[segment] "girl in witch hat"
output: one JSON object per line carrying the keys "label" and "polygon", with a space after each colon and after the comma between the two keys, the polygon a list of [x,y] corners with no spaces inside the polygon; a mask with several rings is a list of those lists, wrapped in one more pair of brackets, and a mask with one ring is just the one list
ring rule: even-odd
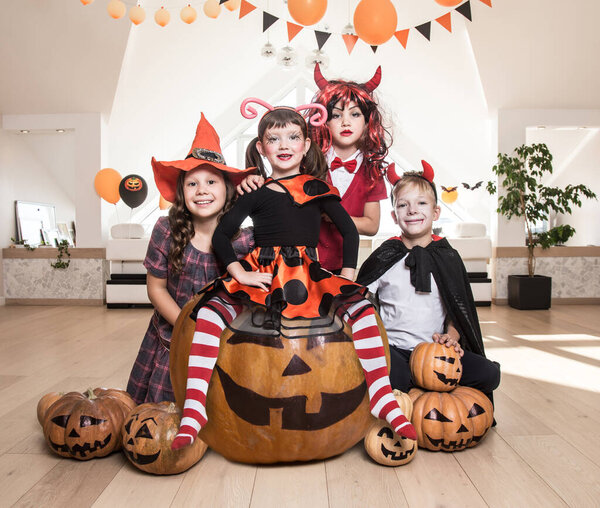
{"label": "girl in witch hat", "polygon": [[[311,320],[309,325],[304,324],[309,336],[323,334],[324,322],[336,323],[336,314],[350,325],[357,354],[365,375],[372,415],[387,420],[398,434],[416,440],[415,430],[402,412],[391,390],[383,346],[372,305],[365,298],[366,288],[352,282],[357,260],[358,234],[353,222],[341,205],[338,191],[320,178],[326,169],[322,152],[309,138],[307,123],[297,110],[318,109],[308,117],[313,126],[323,125],[327,118],[326,108],[316,103],[295,108],[280,107],[275,108],[260,100],[250,98],[242,102],[242,115],[254,119],[258,113],[251,107],[246,108],[250,102],[258,103],[269,110],[258,123],[258,136],[251,143],[247,152],[247,161],[262,168],[261,156],[267,157],[273,172],[259,190],[241,196],[217,226],[213,238],[213,246],[217,255],[227,267],[228,274],[204,289],[204,296],[196,308],[197,316],[196,327],[190,351],[185,403],[179,432],[172,444],[174,450],[191,444],[206,421],[206,394],[218,354],[221,334],[226,326],[235,330],[232,323],[246,304],[254,309],[252,324],[262,321],[264,330],[275,330],[283,337],[287,329],[297,327],[300,319]],[[320,267],[316,251],[322,213],[327,214],[339,230],[343,240],[342,278]],[[256,248],[239,262],[231,245],[231,237],[248,215],[254,220]]]}
{"label": "girl in witch hat", "polygon": [[[144,264],[147,270],[147,283],[148,295],[155,309],[130,375],[127,390],[137,403],[166,401],[175,401],[169,375],[169,349],[173,327],[182,306],[204,286],[226,271],[212,252],[211,243],[212,235],[222,215],[231,205],[235,185],[253,169],[240,170],[227,166],[221,152],[218,134],[202,114],[191,149],[186,159],[168,162],[159,162],[152,158],[152,165],[157,186],[162,196],[173,204],[167,217],[159,218],[152,232]],[[252,230],[246,229],[239,232],[231,244],[236,257],[245,256],[253,247]]]}

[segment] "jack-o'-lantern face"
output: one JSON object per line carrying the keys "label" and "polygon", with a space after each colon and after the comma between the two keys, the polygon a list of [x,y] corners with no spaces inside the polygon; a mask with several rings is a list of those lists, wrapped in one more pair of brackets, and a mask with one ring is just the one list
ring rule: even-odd
{"label": "jack-o'-lantern face", "polygon": [[[219,355],[207,395],[208,422],[199,435],[209,446],[229,459],[242,462],[261,463],[318,459],[338,454],[352,446],[361,439],[372,421],[369,410],[366,383],[347,327],[342,331],[303,338],[300,320],[287,323],[290,339],[279,335],[264,337],[225,331],[221,337]],[[178,403],[182,404],[185,397],[185,378],[180,375],[184,364],[187,374],[187,359],[184,354],[179,361],[171,348],[171,378]],[[236,319],[251,320],[251,313],[247,312]],[[183,334],[177,326],[173,336],[180,338]],[[286,325],[286,320],[282,318],[282,330]],[[193,321],[190,326],[193,336]]]}
{"label": "jack-o'-lantern face", "polygon": [[175,474],[185,471],[201,459],[207,448],[205,443],[198,439],[191,445],[180,450],[171,450],[171,445],[180,425],[180,411],[173,402],[162,402],[160,403],[145,403],[135,408],[128,416],[123,426],[122,436],[123,449],[130,462],[136,467],[144,471],[155,474]]}
{"label": "jack-o'-lantern face", "polygon": [[397,466],[406,464],[413,459],[417,451],[417,441],[399,435],[393,432],[393,430],[382,422],[376,422],[372,428],[367,433],[365,440],[365,447],[369,455],[377,462],[384,465]]}
{"label": "jack-o'-lantern face", "polygon": [[459,387],[451,393],[437,392],[425,392],[415,389],[411,390],[410,395],[414,403],[413,424],[417,432],[419,446],[432,450],[457,451],[474,446],[483,438],[493,421],[493,408],[490,401],[480,392],[474,389],[465,387]]}
{"label": "jack-o'-lantern face", "polygon": [[130,177],[125,180],[124,185],[127,190],[132,191],[136,191],[140,190],[143,186],[142,182],[139,178],[135,177]]}
{"label": "jack-o'-lantern face", "polygon": [[416,346],[410,356],[410,366],[413,379],[415,384],[428,390],[439,391],[452,391],[458,384],[462,375],[462,365],[459,354],[452,348],[435,342],[429,343],[424,342]]}

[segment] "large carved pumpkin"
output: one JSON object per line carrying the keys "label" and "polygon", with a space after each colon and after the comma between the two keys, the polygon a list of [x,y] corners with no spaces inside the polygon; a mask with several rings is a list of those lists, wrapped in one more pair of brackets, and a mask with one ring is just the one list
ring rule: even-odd
{"label": "large carved pumpkin", "polygon": [[43,421],[43,429],[46,440],[51,449],[60,456],[84,460],[107,455],[121,448],[121,428],[126,415],[135,407],[135,403],[127,393],[121,390],[97,388],[84,393],[72,392],[66,394],[56,401],[46,410]]}
{"label": "large carved pumpkin", "polygon": [[459,354],[453,348],[434,342],[422,342],[415,347],[410,357],[410,367],[414,383],[419,386],[427,390],[438,391],[452,391],[458,384],[462,375],[462,366]]}
{"label": "large carved pumpkin", "polygon": [[172,402],[161,402],[159,403],[145,403],[135,408],[127,417],[123,426],[122,435],[123,450],[131,463],[136,467],[146,472],[161,475],[176,474],[185,471],[198,462],[203,456],[208,446],[200,439],[196,439],[192,445],[179,450],[171,450],[171,445],[178,431],[181,418],[181,410]]}
{"label": "large carved pumpkin", "polygon": [[[417,451],[417,441],[399,435],[395,433],[385,420],[378,419],[372,425],[365,435],[364,442],[365,450],[372,459],[382,465],[397,466],[406,464],[413,459]],[[393,390],[394,395],[406,417],[410,420],[412,415],[413,405],[409,395],[399,390]]]}
{"label": "large carved pumpkin", "polygon": [[424,448],[435,451],[441,450],[449,452],[462,450],[477,445],[486,434],[493,422],[493,406],[489,399],[480,391],[472,388],[459,386],[451,392],[441,392],[425,391],[414,388],[408,393],[413,401],[413,412],[412,421],[418,436],[418,446]]}
{"label": "large carved pumpkin", "polygon": [[[226,329],[221,337],[219,354],[207,394],[207,423],[199,435],[209,446],[230,460],[251,463],[266,463],[322,459],[342,453],[362,439],[373,420],[370,413],[366,382],[347,327],[343,331],[306,338],[301,322],[293,321],[295,328],[288,331],[290,338],[277,335],[270,338],[234,333]],[[185,399],[188,359],[195,323],[189,316],[197,302],[197,296],[185,305],[174,328],[170,356],[171,381],[178,405],[182,407]],[[252,317],[247,310],[235,319],[234,326],[240,330],[239,323]],[[378,317],[378,322],[385,347],[389,367],[389,354],[385,331]]]}

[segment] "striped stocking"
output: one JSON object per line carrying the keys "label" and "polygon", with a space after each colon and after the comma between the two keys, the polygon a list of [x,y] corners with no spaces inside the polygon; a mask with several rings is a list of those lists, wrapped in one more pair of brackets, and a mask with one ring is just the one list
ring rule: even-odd
{"label": "striped stocking", "polygon": [[371,413],[378,418],[385,419],[397,434],[415,440],[417,436],[413,426],[403,413],[392,393],[382,340],[377,324],[373,307],[367,300],[361,300],[348,308],[344,318],[351,326],[354,344],[359,360],[363,369],[368,388]]}
{"label": "striped stocking", "polygon": [[213,298],[203,307],[198,312],[195,330],[190,351],[188,366],[188,375],[186,389],[186,398],[179,430],[170,448],[176,450],[193,443],[199,431],[207,421],[206,408],[206,395],[211,376],[218,356],[221,335],[226,325],[232,322],[242,309],[241,305],[227,303],[218,298]]}

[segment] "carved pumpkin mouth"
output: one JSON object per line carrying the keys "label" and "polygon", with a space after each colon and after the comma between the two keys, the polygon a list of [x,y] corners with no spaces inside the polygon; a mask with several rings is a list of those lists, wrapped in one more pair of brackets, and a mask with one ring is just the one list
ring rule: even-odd
{"label": "carved pumpkin mouth", "polygon": [[137,464],[142,465],[146,465],[155,462],[158,458],[160,454],[160,450],[156,453],[151,455],[135,454],[131,450],[123,449],[131,461]]}
{"label": "carved pumpkin mouth", "polygon": [[75,457],[79,453],[82,458],[85,457],[88,452],[91,453],[95,452],[106,447],[110,441],[112,434],[110,434],[102,441],[95,440],[93,447],[90,443],[85,443],[82,445],[77,444],[71,447],[66,444],[62,445],[55,443],[51,440],[50,441],[52,448],[58,452],[67,452]]}
{"label": "carved pumpkin mouth", "polygon": [[341,393],[327,393],[321,392],[322,403],[319,413],[306,413],[307,396],[301,395],[277,398],[271,398],[265,397],[247,388],[240,386],[221,368],[217,365],[216,367],[228,405],[235,414],[247,422],[254,425],[270,425],[270,409],[282,409],[281,426],[282,430],[304,430],[311,431],[323,429],[336,423],[353,413],[363,400],[366,392],[366,381],[352,389]]}
{"label": "carved pumpkin mouth", "polygon": [[459,379],[457,378],[448,378],[444,373],[433,370],[439,380],[443,383],[450,386],[456,386],[458,383]]}
{"label": "carved pumpkin mouth", "polygon": [[[466,447],[472,442],[474,438],[462,439],[459,441],[452,441],[446,442],[442,439],[435,439],[427,434],[425,434],[433,446],[441,448],[447,450],[461,450]],[[477,438],[479,440],[484,436],[481,436]]]}
{"label": "carved pumpkin mouth", "polygon": [[[403,452],[396,452],[392,450],[388,450],[382,443],[381,447],[381,451],[384,457],[390,459],[394,461],[404,460],[415,452],[416,447],[414,446],[410,449]],[[400,443],[397,443],[397,446],[400,446]]]}

